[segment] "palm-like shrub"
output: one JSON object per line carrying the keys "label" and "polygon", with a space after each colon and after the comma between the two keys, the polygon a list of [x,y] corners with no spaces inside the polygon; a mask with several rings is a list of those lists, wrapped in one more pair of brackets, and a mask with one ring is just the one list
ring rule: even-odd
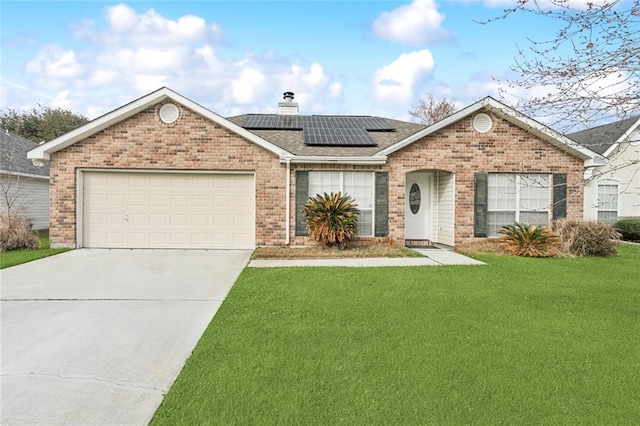
{"label": "palm-like shrub", "polygon": [[340,248],[344,248],[352,237],[356,234],[358,227],[358,212],[357,207],[350,196],[332,192],[331,194],[324,193],[324,196],[319,194],[309,199],[305,205],[304,211],[307,226],[310,236],[315,240],[325,245],[330,246],[338,245]]}
{"label": "palm-like shrub", "polygon": [[562,245],[559,236],[552,231],[545,228],[523,223],[515,223],[511,225],[506,225],[496,232],[504,235],[500,241],[500,245],[506,250],[511,253],[519,256],[532,257],[551,257],[556,255]]}

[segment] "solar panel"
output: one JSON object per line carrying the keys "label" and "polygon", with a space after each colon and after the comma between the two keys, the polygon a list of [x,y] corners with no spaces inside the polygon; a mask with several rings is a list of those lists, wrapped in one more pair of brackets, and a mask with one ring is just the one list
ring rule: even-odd
{"label": "solar panel", "polygon": [[289,115],[273,115],[249,114],[245,119],[243,127],[249,129],[259,129],[266,130],[264,129],[279,130],[303,130],[301,116]]}
{"label": "solar panel", "polygon": [[307,116],[304,125],[304,139],[306,145],[355,146],[375,146],[376,142],[370,137],[366,130],[348,117],[316,116]]}
{"label": "solar panel", "polygon": [[265,114],[249,114],[245,119],[244,128],[256,130],[303,130],[305,145],[347,146],[376,146],[376,142],[371,137],[367,131],[392,131],[396,130],[380,117],[362,116],[326,116],[314,115],[308,116]]}
{"label": "solar panel", "polygon": [[379,117],[354,117],[363,128],[369,131],[393,131],[396,129],[391,126],[383,119]]}

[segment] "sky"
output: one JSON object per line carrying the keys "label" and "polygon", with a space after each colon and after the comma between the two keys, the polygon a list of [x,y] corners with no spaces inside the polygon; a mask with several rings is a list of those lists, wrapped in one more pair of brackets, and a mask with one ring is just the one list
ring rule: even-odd
{"label": "sky", "polygon": [[[517,15],[487,24],[481,22],[501,15],[509,0],[319,1],[138,1],[116,2],[88,1],[1,1],[1,51],[0,108],[22,111],[45,106],[66,108],[92,119],[165,86],[222,116],[276,112],[284,91],[293,91],[301,114],[340,114],[375,115],[409,121],[408,111],[428,92],[437,98],[447,97],[463,107],[491,95],[499,100],[498,81],[509,75],[519,48],[529,48],[528,38],[549,39],[555,35],[555,21],[532,15]],[[514,89],[510,94],[515,99],[529,95]]]}

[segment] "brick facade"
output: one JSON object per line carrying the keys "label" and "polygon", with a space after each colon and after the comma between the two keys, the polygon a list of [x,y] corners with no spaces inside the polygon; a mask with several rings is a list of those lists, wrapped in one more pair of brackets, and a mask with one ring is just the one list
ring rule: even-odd
{"label": "brick facade", "polygon": [[177,121],[171,124],[161,123],[157,112],[162,104],[149,108],[88,138],[52,154],[50,163],[51,203],[50,239],[53,245],[76,245],[76,169],[81,168],[105,168],[146,170],[155,169],[167,170],[250,171],[255,172],[256,198],[256,245],[281,244],[285,241],[284,221],[285,187],[286,167],[279,162],[278,156],[237,135],[184,107],[180,107],[180,115]]}
{"label": "brick facade", "polygon": [[[275,154],[266,150],[184,107],[180,107],[180,116],[174,124],[165,124],[157,117],[161,104],[149,108],[86,139],[51,155],[51,220],[50,237],[53,245],[72,245],[76,244],[76,172],[78,168],[91,168],[230,171],[254,171],[256,180],[256,245],[281,245],[285,243],[285,189],[286,167]],[[387,171],[389,175],[389,236],[399,241],[404,241],[405,174],[416,171],[439,170],[455,174],[455,244],[473,239],[474,172],[533,173],[567,173],[567,216],[581,220],[583,200],[583,161],[554,147],[513,124],[490,113],[494,128],[483,134],[475,131],[469,116],[390,155],[386,164],[381,166],[305,165],[291,164],[290,211],[290,244],[307,244],[307,237],[295,237],[295,170],[344,170]]]}
{"label": "brick facade", "polygon": [[473,116],[469,116],[390,155],[388,159],[389,183],[390,210],[389,215],[389,235],[398,240],[404,240],[404,210],[405,200],[404,177],[406,173],[421,170],[441,170],[455,174],[455,244],[474,239],[474,172],[501,173],[567,173],[567,217],[582,220],[583,180],[583,161],[559,149],[529,133],[517,126],[488,112],[493,121],[493,128],[485,134],[474,131],[472,123]]}

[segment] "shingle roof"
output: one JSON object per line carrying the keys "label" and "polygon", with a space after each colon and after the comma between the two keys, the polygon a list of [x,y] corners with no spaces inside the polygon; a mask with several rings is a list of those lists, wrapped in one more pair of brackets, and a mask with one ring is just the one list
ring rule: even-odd
{"label": "shingle roof", "polygon": [[566,136],[598,153],[602,155],[628,131],[630,127],[640,119],[640,115],[630,118],[592,128],[566,135]]}
{"label": "shingle roof", "polygon": [[[370,156],[389,146],[390,146],[427,127],[424,125],[379,117],[373,117],[383,120],[391,127],[395,129],[394,131],[371,131],[367,132],[377,145],[357,147],[351,146],[313,146],[305,144],[304,133],[302,130],[268,130],[246,129],[250,132],[295,155],[306,156],[332,156],[341,157]],[[249,114],[239,115],[226,118],[235,124],[242,126]]]}
{"label": "shingle roof", "polygon": [[38,146],[38,144],[32,141],[0,128],[0,172],[7,173],[10,171],[13,173],[21,173],[49,177],[49,165],[44,163],[42,167],[35,166],[32,161],[26,157],[28,151]]}

